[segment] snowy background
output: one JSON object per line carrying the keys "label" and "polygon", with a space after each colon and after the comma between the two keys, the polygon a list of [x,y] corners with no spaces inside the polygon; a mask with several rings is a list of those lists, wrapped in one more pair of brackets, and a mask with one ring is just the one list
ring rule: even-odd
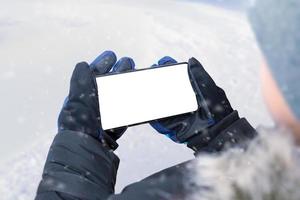
{"label": "snowy background", "polygon": [[[255,127],[261,124],[268,125],[272,124],[262,99],[260,91],[259,72],[260,54],[246,17],[240,10],[230,6],[223,8],[193,0],[188,1],[178,0],[151,1],[141,0],[115,1],[105,0],[29,0],[25,1],[11,0],[0,0],[0,113],[1,132],[0,149],[0,197],[5,200],[25,200],[33,199],[41,175],[42,169],[49,146],[56,132],[56,120],[63,101],[68,92],[69,79],[74,66],[79,61],[92,61],[98,54],[107,49],[114,50],[118,56],[131,56],[135,61],[138,68],[148,67],[166,54],[180,61],[184,61],[193,56],[199,59],[218,84],[225,90],[234,108],[238,110],[241,116],[245,116]],[[162,169],[186,160],[193,158],[192,152],[183,145],[175,144],[157,133],[146,124],[130,128],[119,142],[120,146],[117,152],[121,159],[116,190],[120,191],[124,186]],[[215,3],[224,7],[224,3]]]}

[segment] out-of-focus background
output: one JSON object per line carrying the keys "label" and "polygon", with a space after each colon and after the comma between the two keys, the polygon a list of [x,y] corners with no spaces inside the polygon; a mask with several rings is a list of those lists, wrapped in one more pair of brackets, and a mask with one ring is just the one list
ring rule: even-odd
{"label": "out-of-focus background", "polygon": [[[11,0],[0,0],[0,122],[1,126],[0,137],[0,191],[1,199],[12,200],[33,199],[41,174],[48,148],[56,132],[56,120],[64,99],[68,92],[69,79],[74,66],[79,61],[91,61],[103,51],[109,49],[115,51],[118,57],[129,56],[134,59],[138,68],[148,67],[165,55],[169,55],[180,61],[185,61],[192,56],[198,58],[217,83],[225,90],[234,108],[238,110],[241,116],[245,116],[254,127],[262,124],[267,126],[272,124],[264,104],[260,91],[259,73],[260,53],[244,12],[248,4],[244,1],[231,0],[227,1],[165,0],[116,0],[112,1],[106,0],[29,0],[25,1]],[[119,142],[120,146],[117,151],[121,161],[116,188],[119,192],[125,185],[139,180],[157,171],[192,158],[192,152],[183,145],[176,144],[156,132],[146,124],[130,128]]]}

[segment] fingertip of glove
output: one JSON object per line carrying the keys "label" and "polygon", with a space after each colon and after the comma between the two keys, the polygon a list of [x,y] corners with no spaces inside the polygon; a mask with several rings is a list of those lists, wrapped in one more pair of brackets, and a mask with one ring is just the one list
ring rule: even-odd
{"label": "fingertip of glove", "polygon": [[192,57],[191,57],[188,62],[190,65],[200,64],[200,63],[196,58]]}
{"label": "fingertip of glove", "polygon": [[102,60],[106,58],[107,60],[111,60],[111,62],[115,63],[117,59],[117,58],[116,54],[112,51],[111,50],[107,50],[105,51],[98,56],[91,64],[92,65],[96,65]]}
{"label": "fingertip of glove", "polygon": [[158,65],[173,64],[177,63],[177,61],[173,58],[169,56],[165,56],[158,61]]}
{"label": "fingertip of glove", "polygon": [[85,83],[87,79],[90,79],[92,75],[92,71],[88,63],[84,62],[79,62],[81,63],[76,64],[75,69],[73,71],[71,78],[71,84],[75,83],[76,82]]}
{"label": "fingertip of glove", "polygon": [[132,69],[134,69],[135,65],[135,64],[134,60],[130,57],[124,57],[121,59],[123,62],[127,62],[129,67]]}
{"label": "fingertip of glove", "polygon": [[73,74],[75,73],[79,73],[88,69],[89,69],[89,64],[86,62],[80,62],[76,64]]}
{"label": "fingertip of glove", "polygon": [[114,52],[110,50],[107,50],[102,53],[103,57],[107,57],[106,56],[110,58],[114,64],[117,60],[117,57],[115,53]]}
{"label": "fingertip of glove", "polygon": [[113,72],[123,72],[127,71],[132,70],[135,68],[135,63],[133,59],[129,57],[122,57],[113,67]]}
{"label": "fingertip of glove", "polygon": [[83,61],[78,63],[77,62],[76,67],[89,67],[89,64],[87,62]]}
{"label": "fingertip of glove", "polygon": [[202,65],[196,58],[192,57],[193,58],[190,58],[188,62],[188,67],[189,65],[190,70],[201,70],[201,71],[206,73],[206,72],[203,66]]}
{"label": "fingertip of glove", "polygon": [[130,61],[131,69],[134,69],[135,67],[135,63],[133,59],[129,57],[128,56],[129,63]]}
{"label": "fingertip of glove", "polygon": [[112,67],[116,62],[117,61],[117,57],[115,53],[113,51],[107,50],[102,53],[92,62],[90,66],[93,71],[97,74],[101,74],[109,72]]}

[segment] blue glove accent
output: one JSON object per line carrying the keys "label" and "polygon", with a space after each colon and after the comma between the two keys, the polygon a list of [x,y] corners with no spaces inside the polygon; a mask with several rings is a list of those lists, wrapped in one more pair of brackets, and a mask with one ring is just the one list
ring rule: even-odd
{"label": "blue glove accent", "polygon": [[214,119],[213,118],[209,118],[207,122],[208,125],[211,126],[215,125],[216,123]]}
{"label": "blue glove accent", "polygon": [[121,57],[123,58],[119,59],[117,63],[113,66],[112,71],[113,72],[122,72],[130,70],[133,70],[135,66],[135,64],[132,58],[128,57]]}
{"label": "blue glove accent", "polygon": [[[150,122],[150,124],[155,130],[164,135],[168,137],[172,140],[177,143],[181,143],[177,140],[176,136],[176,132],[172,131],[168,129],[158,122],[157,121],[154,121]],[[153,64],[152,67],[159,67],[159,65],[173,64],[178,62],[176,60],[169,56],[165,56],[158,61],[158,66],[157,64]]]}
{"label": "blue glove accent", "polygon": [[173,64],[177,63],[177,61],[171,57],[169,56],[165,56],[158,61],[158,65]]}
{"label": "blue glove accent", "polygon": [[166,136],[172,140],[177,143],[181,143],[177,140],[176,136],[176,132],[170,130],[163,126],[158,122],[157,121],[153,121],[149,123],[151,124],[150,125],[157,131],[161,134],[165,135]]}
{"label": "blue glove accent", "polygon": [[116,63],[117,59],[117,58],[114,52],[110,51],[105,51],[96,58],[90,65],[91,69],[97,74],[103,74],[109,72],[114,64]]}

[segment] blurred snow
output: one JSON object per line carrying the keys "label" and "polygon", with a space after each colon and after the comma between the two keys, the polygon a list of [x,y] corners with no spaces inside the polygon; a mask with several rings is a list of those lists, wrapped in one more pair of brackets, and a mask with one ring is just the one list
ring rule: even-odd
{"label": "blurred snow", "polygon": [[[259,69],[260,55],[245,16],[240,12],[218,8],[205,4],[184,1],[132,0],[125,1],[93,0],[86,1],[80,0],[29,0],[25,1],[9,0],[0,0],[0,7],[0,85],[1,101],[0,108],[1,134],[0,157],[0,192],[2,199],[13,200],[33,199],[49,145],[56,132],[56,119],[64,99],[68,92],[69,78],[75,64],[81,60],[91,61],[101,52],[108,49],[114,50],[118,56],[131,56],[139,68],[148,67],[166,54],[180,61],[185,61],[192,56],[198,58],[219,85],[224,88],[233,106],[255,126],[262,124],[270,125],[271,121],[262,100],[259,83]],[[159,170],[192,158],[192,152],[183,145],[175,144],[154,131],[147,124],[128,129],[126,134],[120,141],[120,146],[117,152],[121,159],[117,185],[117,192],[129,183],[136,181]]]}

